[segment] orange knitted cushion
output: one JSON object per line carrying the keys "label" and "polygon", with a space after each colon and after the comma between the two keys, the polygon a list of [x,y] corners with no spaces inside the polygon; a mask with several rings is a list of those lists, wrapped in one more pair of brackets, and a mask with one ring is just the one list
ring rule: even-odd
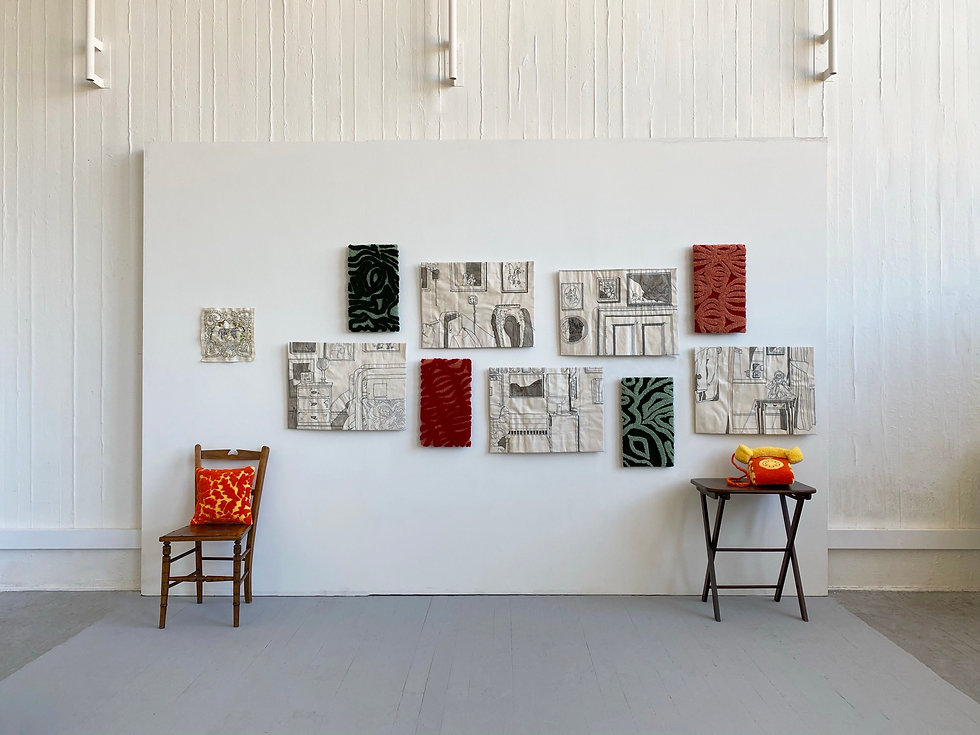
{"label": "orange knitted cushion", "polygon": [[191,525],[198,525],[210,523],[237,523],[249,525],[253,522],[250,500],[255,471],[254,467],[250,465],[242,468],[228,469],[216,469],[196,468],[196,506]]}

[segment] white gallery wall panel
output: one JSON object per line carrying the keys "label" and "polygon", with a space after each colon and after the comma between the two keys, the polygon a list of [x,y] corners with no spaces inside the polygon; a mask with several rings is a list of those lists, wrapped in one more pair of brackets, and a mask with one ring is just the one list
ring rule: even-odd
{"label": "white gallery wall panel", "polygon": [[823,0],[460,2],[463,88],[440,86],[445,5],[434,0],[394,4],[373,0],[216,0],[212,2],[132,0],[100,3],[99,34],[112,42],[112,89],[101,91],[83,83],[83,0],[7,0],[0,4],[0,473],[0,527],[132,527],[139,526],[139,307],[141,152],[149,141],[210,141],[828,136],[829,146],[829,382],[833,422],[830,525],[875,528],[977,528],[980,524],[976,466],[980,384],[974,377],[980,295],[966,280],[978,270],[976,197],[980,187],[980,86],[980,6],[967,0],[840,3],[839,75],[826,85],[811,77],[825,65],[825,50],[811,41],[825,27]]}
{"label": "white gallery wall panel", "polygon": [[[159,590],[160,535],[187,523],[193,510],[192,446],[271,447],[262,511],[255,589],[258,594],[516,593],[694,594],[704,580],[704,541],[698,495],[689,478],[729,474],[729,457],[739,443],[769,444],[773,437],[695,435],[693,423],[693,346],[801,343],[817,349],[817,413],[826,412],[820,356],[825,350],[826,282],[820,256],[808,270],[794,267],[801,254],[824,251],[826,144],[792,139],[776,141],[675,141],[379,142],[344,144],[154,144],[145,153],[143,320],[142,590],[149,595]],[[677,356],[559,357],[558,270],[603,264],[677,267],[680,352]],[[407,392],[388,386],[388,397],[408,396],[404,431],[300,431],[287,428],[287,344],[303,341],[375,344],[379,338],[407,344]],[[533,257],[534,346],[503,349],[423,349],[420,264],[487,257],[508,261]],[[581,454],[492,454],[490,418],[503,414],[487,396],[490,368],[599,366],[602,374],[579,383]],[[694,335],[689,267],[693,240],[749,241],[748,335]],[[675,467],[622,468],[618,379],[637,375],[673,377],[675,393]],[[431,357],[470,358],[473,366],[473,447],[439,450],[418,445],[419,360]],[[356,242],[398,242],[401,268],[400,332],[382,334],[346,331],[347,245]],[[202,363],[199,337],[200,306],[213,303],[255,306],[256,361],[236,364]],[[786,538],[775,498],[743,498],[726,507],[726,545],[750,546]],[[813,594],[826,593],[827,492],[808,500],[797,545],[805,588]],[[778,436],[806,452],[798,477],[819,488],[827,487],[828,431],[809,436]],[[756,583],[776,573],[776,559],[742,554],[719,561],[720,573],[736,584]],[[477,278],[488,289],[466,291],[464,318],[479,307],[511,300],[483,273]],[[322,372],[318,386],[332,408],[344,403],[348,380]],[[528,418],[551,414],[549,396],[507,404]],[[373,396],[378,382],[350,380],[351,390]],[[391,378],[394,360],[371,358]],[[338,363],[323,359],[311,372],[333,370]],[[445,292],[439,308],[456,313]]]}

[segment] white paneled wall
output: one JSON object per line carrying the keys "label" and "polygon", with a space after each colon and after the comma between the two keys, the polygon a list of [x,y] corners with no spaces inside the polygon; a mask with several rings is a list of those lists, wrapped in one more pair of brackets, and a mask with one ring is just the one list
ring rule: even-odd
{"label": "white paneled wall", "polygon": [[[961,529],[980,527],[980,385],[976,371],[979,311],[977,205],[980,171],[980,6],[967,0],[841,1],[840,75],[826,86],[812,80],[826,54],[812,39],[824,31],[824,0],[459,0],[462,88],[443,87],[445,3],[433,0],[392,3],[370,0],[100,0],[99,33],[112,44],[112,89],[102,92],[83,83],[84,2],[77,0],[1,0],[0,5],[0,391],[0,528],[133,528],[138,524],[141,152],[148,141],[578,138],[829,137],[830,145],[830,371],[832,447],[831,525],[836,527]],[[43,561],[32,578],[15,550],[0,554],[0,580],[54,577]],[[846,584],[846,564],[833,566]]]}
{"label": "white paneled wall", "polygon": [[844,71],[835,94],[828,96],[827,134],[831,142],[829,232],[832,247],[830,337],[834,390],[835,449],[839,461],[831,507],[831,525],[900,528],[978,528],[980,519],[980,225],[980,5],[962,0],[945,2],[920,0],[899,4],[875,1],[842,3],[840,54]]}

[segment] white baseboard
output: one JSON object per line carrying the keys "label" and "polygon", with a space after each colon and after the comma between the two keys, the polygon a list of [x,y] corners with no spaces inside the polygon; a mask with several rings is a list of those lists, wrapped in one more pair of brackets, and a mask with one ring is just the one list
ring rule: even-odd
{"label": "white baseboard", "polygon": [[844,549],[883,550],[980,550],[980,529],[858,529],[832,528],[828,531],[828,547],[832,550]]}
{"label": "white baseboard", "polygon": [[0,590],[134,590],[139,588],[139,550],[126,548],[68,549],[57,548],[53,549],[0,549]]}
{"label": "white baseboard", "polygon": [[136,549],[140,548],[140,529],[88,528],[61,528],[51,529],[31,528],[29,529],[0,529],[0,550],[29,550]]}
{"label": "white baseboard", "polygon": [[980,549],[958,549],[874,548],[852,549],[830,549],[828,559],[829,589],[929,591],[980,591]]}

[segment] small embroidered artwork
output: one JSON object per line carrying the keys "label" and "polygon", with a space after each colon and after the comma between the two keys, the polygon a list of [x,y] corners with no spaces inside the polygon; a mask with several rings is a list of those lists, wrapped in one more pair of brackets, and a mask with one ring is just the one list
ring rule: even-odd
{"label": "small embroidered artwork", "polygon": [[203,308],[201,312],[200,325],[201,361],[223,363],[253,361],[255,355],[254,332],[254,308]]}

